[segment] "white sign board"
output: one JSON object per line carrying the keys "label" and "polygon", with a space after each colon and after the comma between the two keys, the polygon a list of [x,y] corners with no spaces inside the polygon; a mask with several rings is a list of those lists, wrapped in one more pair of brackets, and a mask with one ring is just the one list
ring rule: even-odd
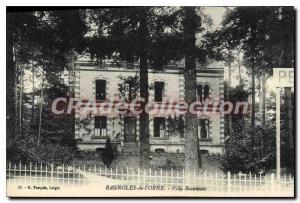
{"label": "white sign board", "polygon": [[277,88],[278,87],[294,87],[294,68],[273,68],[273,80]]}

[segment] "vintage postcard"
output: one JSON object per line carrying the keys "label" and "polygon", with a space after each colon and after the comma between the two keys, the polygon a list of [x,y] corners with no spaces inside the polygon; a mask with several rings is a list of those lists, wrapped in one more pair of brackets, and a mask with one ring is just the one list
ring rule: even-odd
{"label": "vintage postcard", "polygon": [[6,141],[7,160],[6,165],[7,197],[290,197],[295,197],[295,90],[294,86],[295,50],[295,7],[278,6],[274,7],[176,7],[172,6],[154,7],[7,7],[6,16]]}

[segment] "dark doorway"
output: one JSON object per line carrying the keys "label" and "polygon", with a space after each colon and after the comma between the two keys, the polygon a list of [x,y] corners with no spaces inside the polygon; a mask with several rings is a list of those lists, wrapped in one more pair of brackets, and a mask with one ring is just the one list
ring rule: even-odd
{"label": "dark doorway", "polygon": [[135,142],[136,140],[136,118],[134,117],[125,117],[124,120],[124,142]]}

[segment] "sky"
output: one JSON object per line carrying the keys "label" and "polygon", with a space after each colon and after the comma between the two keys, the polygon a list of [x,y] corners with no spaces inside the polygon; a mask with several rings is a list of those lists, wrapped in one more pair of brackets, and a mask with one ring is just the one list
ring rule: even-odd
{"label": "sky", "polygon": [[204,7],[204,12],[209,15],[212,19],[213,20],[213,24],[212,29],[215,29],[219,27],[221,22],[222,22],[223,17],[224,13],[225,15],[226,7]]}

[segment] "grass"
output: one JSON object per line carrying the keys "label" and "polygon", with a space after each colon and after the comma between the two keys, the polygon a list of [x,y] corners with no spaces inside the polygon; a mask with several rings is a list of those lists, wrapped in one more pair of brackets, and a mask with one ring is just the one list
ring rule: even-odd
{"label": "grass", "polygon": [[[178,170],[182,170],[184,167],[184,154],[160,154],[152,153],[151,156],[150,165],[152,169],[160,169],[160,168],[168,170],[169,169]],[[83,156],[79,158],[74,159],[70,165],[76,165],[76,167],[82,167],[82,169],[85,164],[85,167],[93,167],[97,164],[97,167],[105,167],[105,166],[101,159],[100,155],[95,152],[94,154],[90,152],[89,153],[83,154]],[[137,168],[139,165],[139,155],[126,155],[118,154],[113,161],[110,166],[112,168],[118,167],[119,168]],[[212,156],[208,154],[203,154],[201,158],[202,162],[202,169],[210,171],[220,171],[220,160],[218,156]]]}

